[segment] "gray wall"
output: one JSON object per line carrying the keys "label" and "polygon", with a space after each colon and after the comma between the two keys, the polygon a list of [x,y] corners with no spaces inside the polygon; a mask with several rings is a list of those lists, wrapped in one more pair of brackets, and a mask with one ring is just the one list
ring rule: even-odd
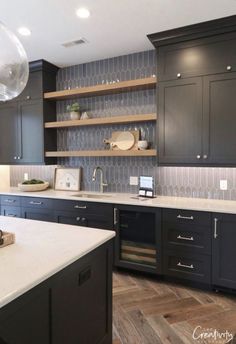
{"label": "gray wall", "polygon": [[[83,168],[83,177],[82,186],[84,190],[98,191],[98,184],[91,181],[92,172],[95,166],[101,166],[104,170],[109,186],[106,191],[113,192],[126,192],[137,193],[137,188],[129,185],[129,176],[152,175],[156,178],[156,187],[158,194],[177,196],[231,199],[236,199],[236,169],[229,168],[157,167],[156,159],[152,157],[118,157],[94,158],[62,158],[58,160],[58,165],[71,166],[78,166]],[[117,57],[61,69],[58,74],[57,85],[57,90],[85,86],[152,76],[156,73],[156,61],[155,50]],[[144,90],[119,94],[85,98],[58,102],[57,109],[58,120],[69,119],[66,110],[66,106],[77,100],[82,108],[92,117],[101,117],[131,114],[138,114],[156,112],[156,97],[155,90]],[[150,142],[150,147],[155,147],[155,131],[156,125],[152,123],[137,124],[137,123],[127,125],[97,126],[62,129],[58,130],[58,150],[104,149],[103,139],[111,137],[111,132],[115,130],[123,130],[140,129],[142,136]],[[23,173],[29,171],[31,177],[43,178],[52,182],[54,167],[24,167],[11,167],[11,184],[16,185],[23,177]],[[219,182],[221,178],[228,179],[229,191],[223,192],[219,190]]]}

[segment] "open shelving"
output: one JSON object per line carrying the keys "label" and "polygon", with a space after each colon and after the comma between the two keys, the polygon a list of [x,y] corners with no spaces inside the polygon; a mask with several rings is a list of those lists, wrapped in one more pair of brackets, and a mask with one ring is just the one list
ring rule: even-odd
{"label": "open shelving", "polygon": [[155,149],[149,149],[147,150],[129,150],[125,151],[121,150],[91,150],[71,151],[51,151],[45,152],[45,156],[48,157],[108,157],[135,156],[139,157],[144,156],[156,156],[157,153]]}
{"label": "open shelving", "polygon": [[83,87],[70,89],[51,92],[44,93],[44,99],[51,100],[59,100],[77,98],[93,96],[104,95],[108,94],[139,90],[142,89],[146,89],[155,88],[157,80],[156,77],[151,77],[147,78],[137,79],[132,80],[117,82],[110,84],[101,84],[93,86]]}
{"label": "open shelving", "polygon": [[85,126],[96,125],[123,124],[127,123],[140,122],[155,121],[157,117],[155,113],[151,114],[129,115],[124,115],[108,117],[99,118],[95,118],[80,120],[69,120],[50,122],[46,122],[45,124],[45,128],[55,128],[76,127]]}

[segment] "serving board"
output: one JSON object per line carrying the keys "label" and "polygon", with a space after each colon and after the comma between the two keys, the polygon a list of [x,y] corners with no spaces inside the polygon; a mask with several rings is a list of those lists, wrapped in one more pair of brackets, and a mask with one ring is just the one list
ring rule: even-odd
{"label": "serving board", "polygon": [[109,144],[110,144],[110,149],[113,150],[137,150],[138,148],[138,143],[140,135],[140,134],[139,130],[135,130],[133,131],[118,131],[112,132],[112,135],[110,139],[104,139],[104,143]]}

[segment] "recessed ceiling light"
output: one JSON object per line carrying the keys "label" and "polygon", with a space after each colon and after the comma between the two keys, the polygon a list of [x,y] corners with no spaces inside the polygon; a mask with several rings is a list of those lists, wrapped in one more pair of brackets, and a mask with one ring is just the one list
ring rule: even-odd
{"label": "recessed ceiling light", "polygon": [[31,35],[31,31],[26,27],[22,27],[18,28],[18,33],[23,36],[30,36]]}
{"label": "recessed ceiling light", "polygon": [[90,13],[88,9],[86,8],[79,8],[76,12],[77,16],[80,18],[88,18],[90,15]]}

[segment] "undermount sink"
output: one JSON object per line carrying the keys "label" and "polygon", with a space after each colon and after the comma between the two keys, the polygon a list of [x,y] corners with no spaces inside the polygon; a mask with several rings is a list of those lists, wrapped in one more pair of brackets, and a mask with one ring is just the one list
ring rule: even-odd
{"label": "undermount sink", "polygon": [[85,198],[95,198],[100,199],[107,198],[111,197],[111,195],[103,194],[94,194],[91,193],[87,194],[77,194],[73,195],[74,197]]}

